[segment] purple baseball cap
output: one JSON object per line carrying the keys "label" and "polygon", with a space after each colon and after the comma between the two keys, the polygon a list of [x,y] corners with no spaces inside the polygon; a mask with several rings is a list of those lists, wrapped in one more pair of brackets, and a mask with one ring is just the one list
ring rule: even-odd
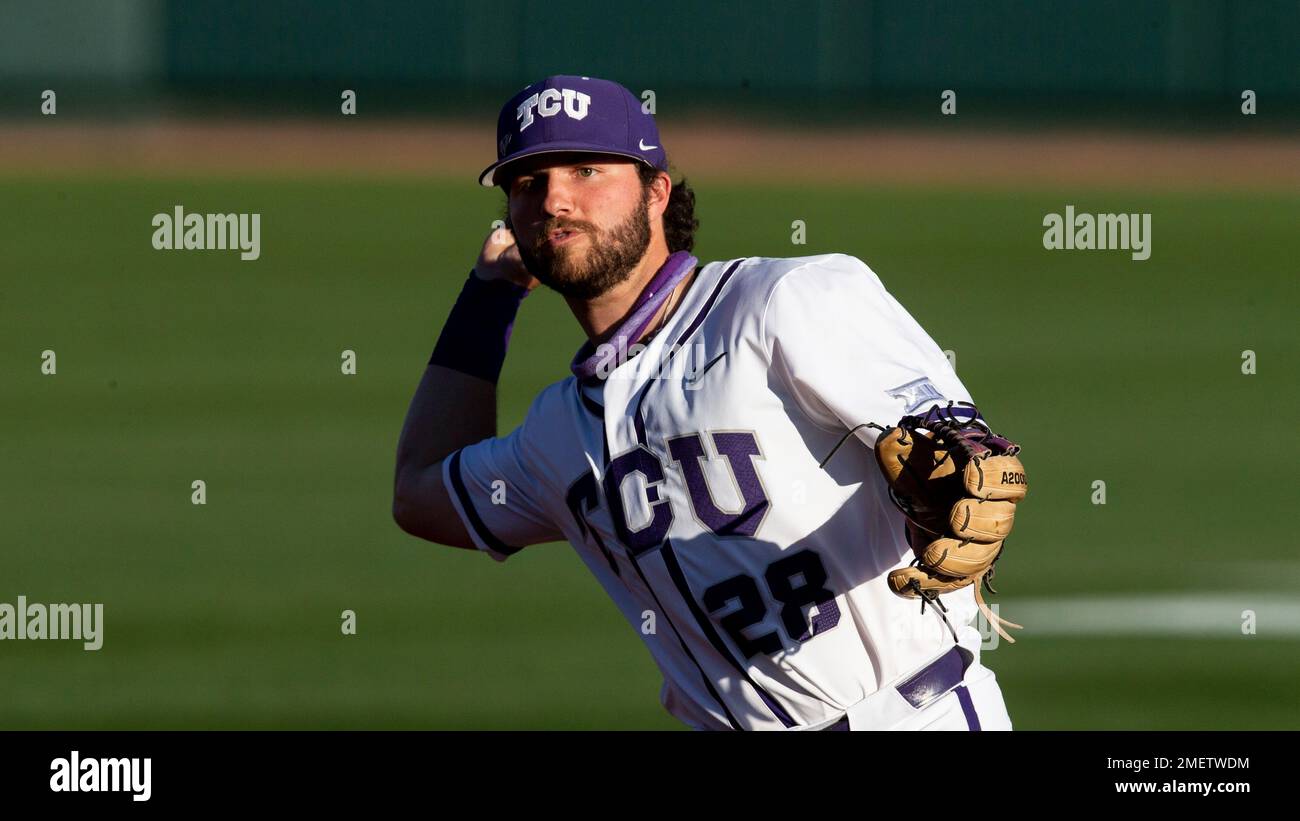
{"label": "purple baseball cap", "polygon": [[582,76],[555,75],[528,86],[506,103],[499,116],[497,130],[497,161],[481,172],[480,183],[487,188],[498,184],[497,173],[503,166],[531,155],[568,151],[587,151],[630,157],[667,173],[668,163],[653,116],[643,111],[640,100],[627,89],[615,82]]}

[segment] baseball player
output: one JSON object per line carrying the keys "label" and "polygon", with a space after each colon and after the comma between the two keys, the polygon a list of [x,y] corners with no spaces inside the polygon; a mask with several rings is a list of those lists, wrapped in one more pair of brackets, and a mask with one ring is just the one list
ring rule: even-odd
{"label": "baseball player", "polygon": [[[481,185],[501,187],[508,200],[508,226],[489,235],[439,338],[409,410],[398,447],[393,517],[405,531],[433,542],[482,551],[501,562],[530,545],[566,539],[644,641],[663,674],[662,703],[679,720],[699,729],[1009,729],[1011,725],[994,673],[980,663],[980,634],[971,624],[1025,486],[1016,446],[990,431],[942,352],[861,260],[839,253],[788,259],[745,257],[700,264],[693,255],[694,194],[673,181],[655,121],[622,85],[589,77],[553,76],[519,91],[499,113],[497,159],[480,177]],[[588,339],[572,360],[572,375],[542,390],[519,428],[499,438],[495,425],[496,384],[519,305],[539,282],[562,294]]]}

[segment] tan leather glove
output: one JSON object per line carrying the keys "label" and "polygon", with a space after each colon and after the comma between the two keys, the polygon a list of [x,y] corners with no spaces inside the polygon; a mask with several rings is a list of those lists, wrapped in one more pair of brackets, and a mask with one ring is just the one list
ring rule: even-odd
{"label": "tan leather glove", "polygon": [[876,459],[889,485],[891,498],[907,518],[906,534],[916,559],[912,566],[890,572],[887,583],[896,595],[936,602],[936,596],[974,584],[978,606],[1000,636],[1014,642],[1001,626],[1021,627],[996,616],[987,606],[980,591],[981,583],[994,592],[989,583],[1006,538],[1011,531],[1018,504],[1028,492],[1024,467],[1019,458],[1020,447],[990,430],[973,407],[950,404],[945,408],[936,406],[922,416],[909,416],[881,433],[875,447]]}

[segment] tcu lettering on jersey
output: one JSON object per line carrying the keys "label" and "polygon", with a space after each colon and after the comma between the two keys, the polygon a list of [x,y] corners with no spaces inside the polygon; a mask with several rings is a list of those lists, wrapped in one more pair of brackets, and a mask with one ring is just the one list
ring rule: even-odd
{"label": "tcu lettering on jersey", "polygon": [[[741,510],[729,512],[719,508],[704,476],[703,462],[709,458],[700,435],[695,433],[668,439],[668,448],[688,488],[691,508],[699,522],[718,536],[738,535],[753,537],[767,512],[769,502],[752,460],[763,457],[754,434],[746,431],[719,431],[708,434],[718,454],[724,461],[743,500]],[[604,478],[605,491],[616,532],[621,542],[637,554],[656,547],[664,541],[673,520],[673,511],[667,499],[661,497],[658,487],[665,479],[664,466],[658,456],[643,445],[612,459]],[[651,512],[648,521],[630,525],[625,502],[626,485],[634,475],[639,475],[638,489]]]}

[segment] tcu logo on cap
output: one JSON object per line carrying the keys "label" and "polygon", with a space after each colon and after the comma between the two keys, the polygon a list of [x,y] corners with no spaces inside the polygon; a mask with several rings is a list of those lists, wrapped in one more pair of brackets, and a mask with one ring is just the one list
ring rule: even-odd
{"label": "tcu logo on cap", "polygon": [[563,110],[566,115],[576,120],[581,120],[587,115],[591,97],[588,94],[565,88],[566,89],[547,89],[524,100],[518,107],[516,118],[520,121],[519,132],[523,131],[534,122],[533,111],[542,117],[551,117]]}

